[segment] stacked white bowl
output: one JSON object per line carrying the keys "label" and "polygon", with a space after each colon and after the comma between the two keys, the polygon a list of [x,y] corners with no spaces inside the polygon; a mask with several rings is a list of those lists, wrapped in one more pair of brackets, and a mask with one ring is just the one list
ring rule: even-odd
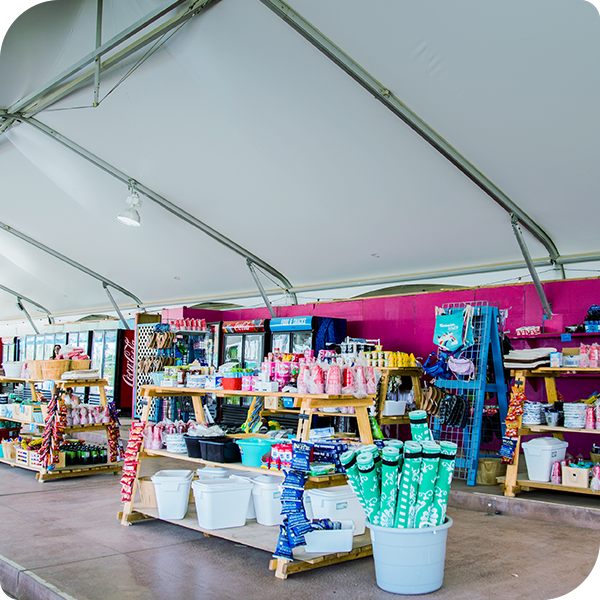
{"label": "stacked white bowl", "polygon": [[585,403],[572,402],[568,403],[563,403],[564,419],[564,426],[568,428],[581,429],[585,428],[587,404]]}

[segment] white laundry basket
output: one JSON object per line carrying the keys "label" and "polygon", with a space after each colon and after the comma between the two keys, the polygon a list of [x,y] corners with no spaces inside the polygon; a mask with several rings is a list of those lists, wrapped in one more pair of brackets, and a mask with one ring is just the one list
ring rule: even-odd
{"label": "white laundry basket", "polygon": [[349,485],[345,485],[321,489],[311,489],[306,491],[304,495],[310,497],[310,503],[313,518],[318,519],[328,518],[334,521],[352,520],[355,525],[354,535],[362,535],[365,531],[365,520],[366,516],[358,498],[352,489]]}

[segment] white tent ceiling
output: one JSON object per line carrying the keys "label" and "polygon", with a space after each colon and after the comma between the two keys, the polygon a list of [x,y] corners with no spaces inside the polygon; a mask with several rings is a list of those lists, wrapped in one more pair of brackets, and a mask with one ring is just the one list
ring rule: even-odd
{"label": "white tent ceiling", "polygon": [[[229,239],[284,276],[302,301],[308,290],[410,280],[435,280],[436,274],[489,272],[467,280],[482,283],[504,277],[493,270],[514,262],[514,274],[527,274],[508,212],[392,112],[270,8],[285,5],[277,0],[221,0],[116,65],[100,71],[99,106],[93,107],[93,80],[38,112],[18,104],[95,49],[97,0],[55,0],[34,6],[18,18],[6,34],[0,55],[0,109],[20,120],[6,119],[0,141],[0,221],[127,290],[147,307],[248,295],[258,290],[244,257],[142,195],[141,228],[126,228],[114,218],[125,206],[128,185],[32,125],[33,118]],[[598,217],[600,114],[600,18],[595,6],[582,0],[517,0],[486,2],[479,0],[377,0],[288,0],[288,5],[322,33],[464,156],[552,240],[570,278],[599,267],[590,259],[600,257]],[[111,305],[101,283],[0,228],[0,284],[58,314],[101,312]],[[172,0],[103,0],[102,44]],[[525,241],[544,278],[561,276],[548,262],[549,250],[523,226]],[[205,3],[186,1],[103,57],[103,61],[189,7]],[[273,302],[289,302],[275,276],[257,271]],[[11,294],[0,290],[0,320],[22,318]],[[136,306],[131,297],[108,286],[120,307]],[[25,302],[33,316],[44,313]]]}

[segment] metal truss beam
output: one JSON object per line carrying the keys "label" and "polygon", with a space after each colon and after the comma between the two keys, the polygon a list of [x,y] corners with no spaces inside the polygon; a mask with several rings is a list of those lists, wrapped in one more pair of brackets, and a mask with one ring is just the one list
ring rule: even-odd
{"label": "metal truss beam", "polygon": [[25,234],[4,223],[0,222],[0,229],[17,237],[63,262],[92,277],[102,282],[104,286],[108,285],[119,291],[125,295],[133,299],[138,307],[142,304],[142,301],[129,291],[99,274],[86,267]]}
{"label": "metal truss beam", "polygon": [[[173,0],[154,10],[103,44],[45,84],[44,86],[33,92],[12,105],[6,111],[10,113],[24,112],[39,102],[58,86],[107,53],[111,51],[124,42],[137,34],[181,5],[186,3],[188,6],[184,13],[188,18],[195,15],[192,10],[198,10],[215,0],[206,0],[202,2],[186,0]],[[150,41],[142,43],[142,39],[135,43],[137,50]],[[94,77],[95,67],[89,71],[90,76]],[[162,34],[170,29],[160,27]],[[177,26],[178,22],[170,28]]]}
{"label": "metal truss beam", "polygon": [[292,285],[285,276],[267,263],[238,244],[144,185],[134,179],[48,126],[33,118],[24,118],[20,116],[10,115],[42,132],[86,160],[128,186],[133,182],[137,190],[145,196],[166,210],[180,219],[198,229],[222,245],[248,260],[280,281],[284,290],[295,300],[295,296],[290,292]]}
{"label": "metal truss beam", "polygon": [[25,311],[28,317],[30,322],[36,331],[38,333],[29,316],[27,312],[24,308],[22,304],[23,300],[35,306],[47,314],[49,323],[53,324],[53,319],[49,310],[44,307],[36,302],[17,292],[13,290],[2,285],[0,285],[0,290],[5,292],[16,297],[17,299],[17,305],[20,310]]}
{"label": "metal truss beam", "polygon": [[[560,255],[555,244],[548,234],[527,214],[470,162],[454,148],[424,121],[396,97],[392,92],[373,77],[362,67],[309,22],[286,3],[280,0],[259,0],[344,71],[433,147],[479,187],[509,214],[515,214],[520,222],[546,249],[552,261],[556,263]],[[564,279],[564,269],[561,275]]]}

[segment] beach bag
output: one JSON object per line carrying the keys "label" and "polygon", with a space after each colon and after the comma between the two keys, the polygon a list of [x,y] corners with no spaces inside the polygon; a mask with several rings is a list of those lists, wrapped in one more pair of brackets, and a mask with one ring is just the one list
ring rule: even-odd
{"label": "beach bag", "polygon": [[472,322],[473,312],[473,307],[469,305],[462,310],[446,314],[445,309],[436,307],[436,316],[433,342],[443,350],[447,352],[453,353],[460,349],[464,349],[474,344],[474,339]]}

